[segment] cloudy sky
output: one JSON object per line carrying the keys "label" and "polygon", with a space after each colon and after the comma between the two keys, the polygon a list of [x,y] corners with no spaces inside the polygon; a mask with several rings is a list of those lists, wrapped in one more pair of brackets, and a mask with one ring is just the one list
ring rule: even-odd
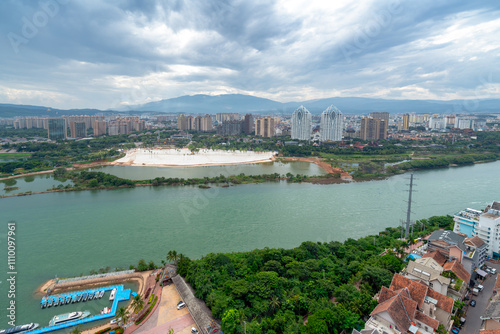
{"label": "cloudy sky", "polygon": [[337,96],[353,96],[407,99],[453,99],[500,98],[500,1],[452,1],[428,0],[412,1],[358,0],[354,1],[294,0],[191,1],[113,0],[106,1],[90,0],[1,0],[0,8],[0,103],[30,104],[64,108],[96,108],[105,109],[137,104],[185,95],[243,93],[285,102]]}

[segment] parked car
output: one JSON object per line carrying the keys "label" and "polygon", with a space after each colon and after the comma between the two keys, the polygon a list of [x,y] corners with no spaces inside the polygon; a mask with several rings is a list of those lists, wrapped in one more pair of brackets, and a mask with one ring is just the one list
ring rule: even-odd
{"label": "parked car", "polygon": [[471,300],[470,305],[471,307],[475,307],[476,305],[476,301],[475,300]]}
{"label": "parked car", "polygon": [[460,330],[458,327],[453,327],[451,331],[453,334],[458,334]]}
{"label": "parked car", "polygon": [[177,305],[177,309],[179,310],[185,307],[186,305],[183,301],[179,301],[179,303]]}
{"label": "parked car", "polygon": [[491,272],[494,276],[496,273],[496,269],[495,268],[491,268]]}
{"label": "parked car", "polygon": [[484,287],[483,285],[478,285],[478,287],[477,287],[479,291],[481,291],[485,288]]}
{"label": "parked car", "polygon": [[193,327],[191,329],[191,333],[198,334],[199,333],[197,329]]}

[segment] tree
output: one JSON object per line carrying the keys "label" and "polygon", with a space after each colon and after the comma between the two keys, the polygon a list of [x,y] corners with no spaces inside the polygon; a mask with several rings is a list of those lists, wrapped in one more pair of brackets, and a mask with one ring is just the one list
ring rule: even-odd
{"label": "tree", "polygon": [[[129,318],[129,313],[126,309],[125,307],[120,307],[117,311],[115,319],[118,321],[120,327],[121,327],[127,323]],[[118,320],[119,319],[121,320]]]}
{"label": "tree", "polygon": [[222,319],[221,328],[224,333],[232,334],[233,333],[237,333],[238,326],[240,322],[240,316],[239,312],[235,309],[228,309],[230,310],[226,311]]}
{"label": "tree", "polygon": [[270,306],[272,310],[277,310],[275,309],[279,308],[280,304],[281,304],[278,297],[277,296],[273,296],[271,299],[270,304]]}
{"label": "tree", "polygon": [[437,327],[436,333],[441,334],[446,334],[448,333],[445,328],[443,324],[439,324],[438,329]]}
{"label": "tree", "polygon": [[175,250],[172,250],[168,251],[166,259],[171,263],[176,264],[177,264],[178,260],[179,260],[179,256]]}
{"label": "tree", "polygon": [[144,306],[144,302],[140,295],[136,295],[133,300],[132,304],[131,305],[134,311],[134,313],[137,313],[142,310]]}

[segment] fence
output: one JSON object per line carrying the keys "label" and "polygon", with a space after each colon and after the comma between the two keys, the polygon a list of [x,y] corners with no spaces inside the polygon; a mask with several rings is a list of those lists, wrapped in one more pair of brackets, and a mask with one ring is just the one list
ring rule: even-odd
{"label": "fence", "polygon": [[122,271],[107,273],[78,277],[69,278],[56,280],[56,284],[60,284],[72,282],[92,279],[109,277],[126,274],[134,273],[136,271],[134,270],[125,270],[127,271]]}

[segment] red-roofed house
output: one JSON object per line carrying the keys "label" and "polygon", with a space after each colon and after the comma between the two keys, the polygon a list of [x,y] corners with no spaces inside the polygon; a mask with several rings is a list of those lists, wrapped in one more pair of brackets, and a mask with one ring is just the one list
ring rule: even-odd
{"label": "red-roofed house", "polygon": [[389,333],[433,333],[441,323],[449,331],[452,325],[451,314],[454,302],[452,298],[446,296],[431,289],[424,284],[412,280],[399,274],[395,274],[389,288],[383,287],[379,293],[378,306],[372,311],[370,319],[365,323],[365,328],[370,329],[374,328]]}

